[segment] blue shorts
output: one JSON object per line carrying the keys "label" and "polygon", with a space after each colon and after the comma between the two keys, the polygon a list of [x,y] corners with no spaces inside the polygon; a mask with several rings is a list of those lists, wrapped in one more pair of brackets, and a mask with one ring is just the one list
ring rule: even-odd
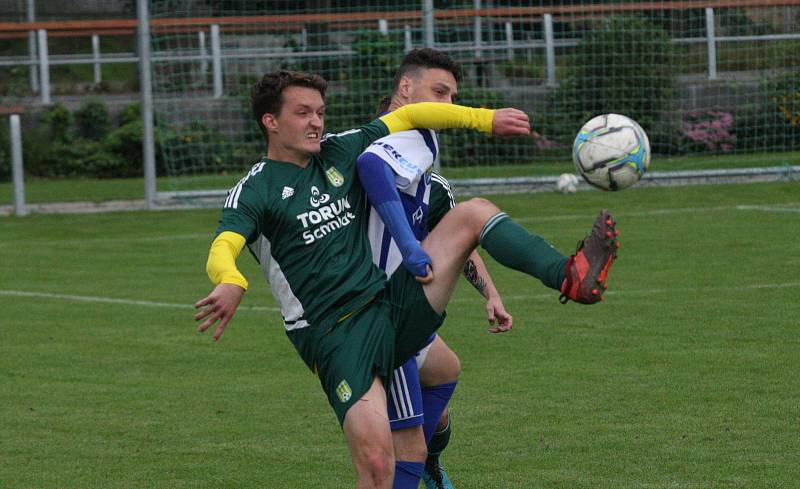
{"label": "blue shorts", "polygon": [[[421,351],[392,372],[388,395],[388,413],[391,429],[396,430],[422,425],[424,420],[422,393],[419,377],[419,369],[417,361]],[[433,333],[429,338],[426,344],[425,349],[434,341],[437,334]]]}

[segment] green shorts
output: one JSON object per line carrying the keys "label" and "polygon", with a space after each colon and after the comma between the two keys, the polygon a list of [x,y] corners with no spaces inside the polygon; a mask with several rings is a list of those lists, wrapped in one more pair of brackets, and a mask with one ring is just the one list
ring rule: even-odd
{"label": "green shorts", "polygon": [[433,310],[424,294],[422,286],[402,267],[393,274],[382,292],[350,315],[321,324],[286,332],[290,339],[306,363],[318,377],[331,405],[335,411],[341,426],[349,408],[365,394],[372,384],[375,374],[383,378],[386,387],[391,372],[422,348],[432,333],[442,324],[444,317]]}

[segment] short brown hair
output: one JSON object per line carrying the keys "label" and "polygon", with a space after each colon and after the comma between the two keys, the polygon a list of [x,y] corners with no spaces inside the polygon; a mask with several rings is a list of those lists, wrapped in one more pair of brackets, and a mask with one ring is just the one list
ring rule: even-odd
{"label": "short brown hair", "polygon": [[263,133],[267,135],[266,129],[261,120],[264,114],[269,113],[279,115],[285,100],[283,96],[283,91],[290,86],[297,86],[310,88],[319,91],[324,100],[327,84],[326,80],[319,75],[287,70],[281,70],[265,74],[262,79],[251,88],[251,102],[253,114]]}

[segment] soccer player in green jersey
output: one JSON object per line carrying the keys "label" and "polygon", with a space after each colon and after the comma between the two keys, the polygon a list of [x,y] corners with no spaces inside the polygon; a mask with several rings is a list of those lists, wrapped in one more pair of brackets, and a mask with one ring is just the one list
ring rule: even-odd
{"label": "soccer player in green jersey", "polygon": [[215,286],[209,295],[195,303],[201,333],[217,324],[213,339],[219,339],[236,311],[248,283],[234,263],[246,243],[265,238],[275,265],[269,276],[280,283],[277,287],[287,334],[304,361],[317,375],[342,426],[357,473],[357,488],[390,488],[394,474],[394,457],[386,410],[385,382],[392,369],[413,355],[441,323],[443,313],[467,257],[479,243],[502,264],[528,273],[561,290],[568,299],[590,303],[599,300],[606,274],[615,255],[614,223],[609,214],[603,212],[579,252],[570,258],[542,252],[541,243],[489,202],[478,198],[458,205],[448,213],[421,246],[403,253],[404,267],[389,279],[373,264],[365,230],[366,193],[356,174],[356,157],[375,139],[414,127],[444,128],[467,127],[498,135],[529,135],[528,116],[516,109],[471,109],[445,104],[410,104],[362,127],[323,138],[325,81],[318,77],[283,71],[266,75],[253,89],[253,110],[267,140],[267,155],[228,194],[216,236],[209,251],[207,271]]}

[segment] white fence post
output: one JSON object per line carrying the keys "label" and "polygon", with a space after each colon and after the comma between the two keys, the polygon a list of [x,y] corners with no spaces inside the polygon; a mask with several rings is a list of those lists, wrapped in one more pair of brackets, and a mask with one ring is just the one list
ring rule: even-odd
{"label": "white fence post", "polygon": [[[28,42],[29,58],[30,62],[29,67],[29,80],[30,88],[33,93],[39,93],[39,84],[38,75],[36,67],[37,61],[37,45],[36,32],[32,30],[28,32]],[[31,23],[35,22],[35,9],[34,0],[27,0],[27,21]]]}
{"label": "white fence post", "polygon": [[[482,18],[479,14],[474,17],[474,32],[475,52],[475,56],[476,60],[480,60],[483,58],[482,41]],[[481,0],[473,0],[473,5],[475,10],[480,11],[481,9]]]}
{"label": "white fence post", "polygon": [[151,72],[150,37],[148,0],[137,0],[138,38],[140,88],[141,98],[141,111],[143,127],[143,136],[142,147],[144,160],[143,165],[145,198],[146,208],[155,209],[157,193],[154,132],[153,100]]}
{"label": "white fence post", "polygon": [[99,84],[102,80],[102,73],[100,55],[100,43],[98,34],[93,34],[91,39],[92,43],[92,48],[94,64],[94,83]]}
{"label": "white fence post", "polygon": [[513,31],[513,27],[512,22],[508,21],[505,24],[505,33],[507,45],[507,58],[510,62],[514,60],[514,51],[513,44],[514,46]]}
{"label": "white fence post", "polygon": [[716,52],[715,29],[714,13],[713,8],[705,8],[707,37],[708,65],[708,76],[709,80],[717,80],[717,63]]}
{"label": "white fence post", "polygon": [[20,120],[19,114],[12,114],[9,119],[10,131],[10,138],[12,158],[12,176],[14,192],[14,200],[15,214],[22,217],[28,213],[25,206],[24,185],[24,178],[22,154],[22,146]]}
{"label": "white fence post", "polygon": [[405,25],[404,30],[404,52],[406,53],[410,52],[413,48],[412,38],[412,34],[410,25]]}
{"label": "white fence post", "polygon": [[218,98],[222,97],[223,91],[221,50],[220,27],[218,24],[213,24],[210,29],[211,37],[212,64],[213,76],[213,97]]}
{"label": "white fence post", "polygon": [[199,51],[201,58],[200,70],[202,74],[206,73],[208,69],[208,61],[207,59],[208,53],[206,45],[206,38],[205,31],[201,30],[198,33],[198,39]]}
{"label": "white fence post", "polygon": [[381,35],[385,36],[389,34],[389,30],[388,23],[387,19],[379,19],[378,22],[378,28]]}
{"label": "white fence post", "polygon": [[40,83],[41,98],[42,104],[47,105],[51,104],[49,69],[49,62],[47,38],[47,32],[43,29],[39,29],[37,33],[38,35],[39,55]]}
{"label": "white fence post", "polygon": [[434,23],[434,7],[433,0],[423,0],[423,26],[425,47],[435,48]]}
{"label": "white fence post", "polygon": [[551,87],[556,85],[556,75],[554,42],[553,21],[551,14],[544,14],[544,28],[546,51],[546,84]]}

